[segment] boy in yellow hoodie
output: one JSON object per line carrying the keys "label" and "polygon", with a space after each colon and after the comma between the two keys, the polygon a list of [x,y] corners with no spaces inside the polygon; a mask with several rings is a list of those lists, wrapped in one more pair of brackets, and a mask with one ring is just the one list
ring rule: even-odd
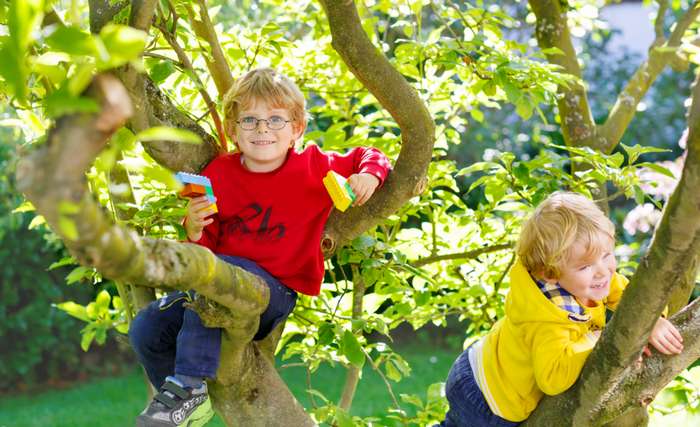
{"label": "boy in yellow hoodie", "polygon": [[[532,216],[524,223],[516,249],[518,258],[510,273],[510,291],[506,299],[505,317],[497,322],[489,333],[474,343],[459,356],[448,375],[446,393],[450,408],[441,427],[469,426],[488,427],[514,426],[527,419],[544,394],[555,395],[564,392],[576,381],[606,322],[605,308],[615,311],[628,280],[616,272],[614,225],[590,199],[576,193],[558,192],[551,195],[538,206]],[[677,329],[662,316],[654,326],[649,341],[662,354],[678,354],[683,350],[682,339]]]}

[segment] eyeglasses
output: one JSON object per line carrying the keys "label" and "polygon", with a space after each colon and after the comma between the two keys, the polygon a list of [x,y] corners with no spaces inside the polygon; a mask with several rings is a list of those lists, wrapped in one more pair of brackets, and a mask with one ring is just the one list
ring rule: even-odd
{"label": "eyeglasses", "polygon": [[236,122],[243,130],[253,130],[257,129],[259,122],[265,122],[268,129],[271,130],[280,130],[284,128],[288,122],[292,122],[292,120],[286,120],[282,117],[278,116],[272,116],[267,119],[259,119],[251,116],[247,116],[240,119]]}

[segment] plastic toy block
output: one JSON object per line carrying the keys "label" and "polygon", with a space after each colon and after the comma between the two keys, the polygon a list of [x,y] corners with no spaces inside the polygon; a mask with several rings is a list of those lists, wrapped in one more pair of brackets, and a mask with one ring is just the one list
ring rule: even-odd
{"label": "plastic toy block", "polygon": [[176,175],[176,179],[185,187],[179,192],[180,196],[190,198],[205,195],[207,196],[211,204],[202,210],[210,212],[209,214],[217,213],[218,209],[215,202],[216,201],[210,179],[204,176],[182,172],[178,172]]}
{"label": "plastic toy block", "polygon": [[183,197],[188,197],[188,198],[201,196],[207,194],[206,189],[204,186],[196,184],[185,184],[183,189],[178,193]]}
{"label": "plastic toy block", "polygon": [[346,179],[332,170],[322,179],[324,184],[336,208],[342,212],[344,212],[354,201],[356,197]]}

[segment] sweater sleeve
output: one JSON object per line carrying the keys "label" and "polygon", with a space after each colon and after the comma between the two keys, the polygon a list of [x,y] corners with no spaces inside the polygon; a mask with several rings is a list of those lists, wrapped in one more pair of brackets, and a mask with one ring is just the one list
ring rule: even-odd
{"label": "sweater sleeve", "polygon": [[587,358],[597,342],[598,336],[590,332],[581,336],[577,341],[572,341],[570,337],[571,331],[558,325],[551,325],[538,330],[533,340],[533,364],[535,380],[538,386],[545,394],[552,395],[560,394],[572,386],[577,379]]}
{"label": "sweater sleeve", "polygon": [[347,178],[350,175],[358,173],[367,173],[377,177],[382,185],[392,167],[390,161],[380,150],[369,147],[357,147],[344,154],[332,152],[324,152],[316,147],[317,153],[321,158],[321,171],[323,176],[328,170],[332,170]]}

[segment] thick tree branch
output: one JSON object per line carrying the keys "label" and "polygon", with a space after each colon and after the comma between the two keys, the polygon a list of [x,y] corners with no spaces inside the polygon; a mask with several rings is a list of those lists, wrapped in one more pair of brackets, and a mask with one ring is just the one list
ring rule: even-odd
{"label": "thick tree branch", "polygon": [[663,355],[652,348],[652,356],[644,359],[642,363],[635,363],[629,366],[623,375],[623,380],[616,384],[610,393],[606,394],[607,399],[600,403],[599,420],[604,422],[615,418],[627,410],[631,406],[646,407],[655,397],[657,393],[677,375],[700,357],[700,300],[696,300],[670,319],[676,326],[684,339],[684,349],[681,354],[674,356]]}
{"label": "thick tree branch", "polygon": [[[700,14],[700,1],[695,1],[693,5],[677,23],[668,41],[661,45],[657,45],[658,37],[652,44],[649,51],[649,57],[641,64],[617,98],[605,122],[599,129],[601,150],[607,153],[611,152],[619,142],[636,113],[637,107],[651,86],[658,76],[668,64],[675,60],[682,37],[692,22],[694,22]],[[659,13],[664,13],[664,8],[660,7]],[[662,6],[667,3],[662,0]],[[660,18],[657,16],[657,25]]]}
{"label": "thick tree branch", "polygon": [[219,98],[223,98],[224,95],[233,84],[233,80],[232,73],[222,49],[215,30],[209,15],[207,5],[205,0],[197,0],[199,12],[199,20],[193,7],[188,4],[187,8],[190,20],[190,24],[198,37],[206,41],[209,46],[210,52],[202,47],[205,52],[205,61],[219,93]]}
{"label": "thick tree branch", "polygon": [[113,19],[113,17],[130,4],[128,0],[123,0],[115,2],[108,0],[89,0],[89,13],[90,31],[96,34],[100,32],[103,27]]}
{"label": "thick tree branch", "polygon": [[134,28],[144,31],[148,31],[153,19],[156,6],[158,2],[157,0],[131,0],[131,11],[129,25]]}
{"label": "thick tree branch", "polygon": [[435,126],[428,110],[416,91],[390,63],[386,57],[372,44],[363,29],[354,2],[345,0],[321,0],[330,24],[333,46],[350,70],[390,113],[401,129],[402,147],[394,169],[380,190],[364,206],[341,213],[334,211],[327,224],[322,246],[324,253],[329,254],[337,248],[383,220],[414,196],[422,192],[426,185],[426,175],[435,138]]}
{"label": "thick tree branch", "polygon": [[[546,49],[554,47],[562,51],[562,54],[547,54],[548,62],[561,66],[568,73],[581,79],[582,75],[576,54],[569,31],[566,14],[558,0],[530,0],[529,3],[537,18],[536,35],[540,49]],[[561,122],[562,131],[566,144],[570,146],[587,146],[593,148],[599,148],[596,139],[596,128],[589,105],[586,91],[581,81],[569,83],[569,87],[560,86],[558,91],[560,95],[557,103]]]}

